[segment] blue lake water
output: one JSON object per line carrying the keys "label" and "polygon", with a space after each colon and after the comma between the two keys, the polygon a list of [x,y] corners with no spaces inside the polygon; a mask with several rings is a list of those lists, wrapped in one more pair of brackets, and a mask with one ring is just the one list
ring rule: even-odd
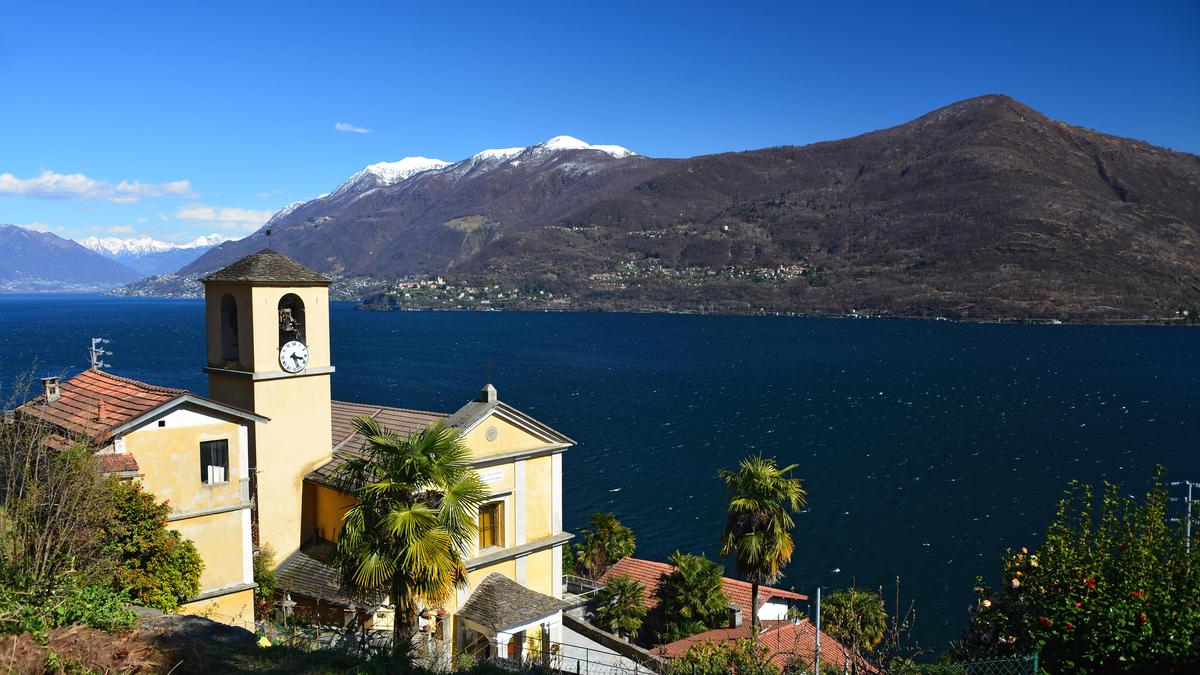
{"label": "blue lake water", "polygon": [[[915,636],[924,644],[944,649],[965,624],[976,574],[995,579],[1004,548],[1036,544],[1068,479],[1117,481],[1143,491],[1156,463],[1166,465],[1170,478],[1200,480],[1200,331],[1182,328],[979,325],[939,322],[609,314],[358,312],[348,303],[334,303],[332,311],[333,394],[342,399],[452,412],[474,395],[489,376],[502,398],[579,441],[565,457],[565,527],[578,532],[592,511],[610,510],[637,532],[639,555],[662,560],[675,549],[716,555],[724,516],[724,493],[715,471],[754,451],[796,464],[809,492],[810,509],[797,518],[795,557],[781,586],[807,593],[850,585],[885,587],[890,609],[895,576],[901,577],[901,603],[916,602]],[[0,383],[36,362],[38,374],[72,374],[85,366],[89,336],[111,338],[113,373],[205,393],[202,303],[198,301],[67,296],[0,296]]]}

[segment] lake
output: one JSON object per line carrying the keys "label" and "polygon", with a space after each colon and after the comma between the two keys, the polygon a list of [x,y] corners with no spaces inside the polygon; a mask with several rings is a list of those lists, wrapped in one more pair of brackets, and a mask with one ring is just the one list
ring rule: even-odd
{"label": "lake", "polygon": [[[491,379],[504,400],[579,441],[565,458],[564,526],[578,533],[593,510],[611,510],[637,533],[639,556],[662,560],[675,549],[716,555],[724,517],[724,493],[715,472],[756,451],[799,466],[811,507],[797,518],[796,553],[781,586],[806,593],[849,586],[884,587],[890,610],[898,575],[902,605],[916,603],[915,638],[943,650],[964,628],[977,574],[995,582],[1004,548],[1036,545],[1068,480],[1122,482],[1129,492],[1144,491],[1156,463],[1168,467],[1168,478],[1200,480],[1197,421],[1200,417],[1200,331],[1181,328],[993,325],[906,321],[630,314],[544,313],[359,312],[349,303],[332,304],[333,395],[340,399],[453,412]],[[85,367],[90,336],[110,338],[112,373],[206,393],[201,301],[67,296],[0,295],[0,383],[36,362],[38,375],[75,373]]]}

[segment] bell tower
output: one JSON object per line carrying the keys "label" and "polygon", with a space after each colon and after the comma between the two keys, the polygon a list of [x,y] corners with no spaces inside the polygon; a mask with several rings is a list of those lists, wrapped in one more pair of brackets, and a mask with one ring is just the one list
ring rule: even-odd
{"label": "bell tower", "polygon": [[207,367],[210,398],[257,413],[270,421],[253,423],[250,433],[250,463],[256,469],[251,482],[258,545],[270,544],[275,550],[277,562],[283,560],[300,546],[303,482],[306,474],[331,456],[331,400],[330,377],[334,370],[330,360],[328,287],[332,281],[277,252],[264,248],[204,278],[207,339]]}

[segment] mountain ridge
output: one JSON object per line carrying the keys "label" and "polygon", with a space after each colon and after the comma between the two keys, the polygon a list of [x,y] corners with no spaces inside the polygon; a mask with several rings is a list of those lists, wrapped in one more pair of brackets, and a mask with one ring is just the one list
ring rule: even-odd
{"label": "mountain ridge", "polygon": [[[855,310],[881,314],[942,315],[965,318],[1046,317],[1098,320],[1165,316],[1194,301],[1200,291],[1200,231],[1200,157],[1055,121],[1005,95],[985,95],[944,106],[906,123],[845,139],[677,159],[660,159],[568,147],[543,156],[528,151],[473,158],[350,195],[314,199],[273,220],[271,246],[328,275],[385,279],[418,275],[442,275],[552,293],[570,308],[834,314]],[[263,246],[263,230],[219,246],[179,271],[195,277]],[[403,307],[395,292],[372,304]]]}
{"label": "mountain ridge", "polygon": [[139,278],[137,273],[116,261],[86,248],[78,243],[47,232],[41,232],[10,224],[0,224],[0,292],[71,292],[106,290]]}

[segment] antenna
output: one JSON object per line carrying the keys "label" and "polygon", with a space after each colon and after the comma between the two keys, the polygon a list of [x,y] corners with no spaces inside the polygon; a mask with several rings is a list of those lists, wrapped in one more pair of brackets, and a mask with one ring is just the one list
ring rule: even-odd
{"label": "antenna", "polygon": [[108,356],[114,353],[106,350],[100,345],[105,345],[111,342],[107,339],[95,337],[91,339],[91,346],[89,350],[90,366],[91,370],[100,370],[104,368],[111,368],[111,365],[103,361],[103,356]]}

